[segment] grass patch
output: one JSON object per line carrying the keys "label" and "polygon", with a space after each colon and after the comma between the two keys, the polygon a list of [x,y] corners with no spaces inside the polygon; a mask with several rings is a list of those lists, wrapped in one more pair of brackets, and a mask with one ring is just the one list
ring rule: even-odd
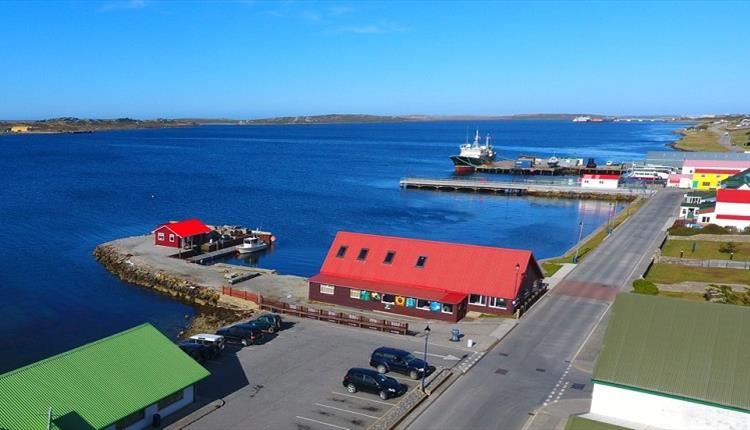
{"label": "grass patch", "polygon": [[[683,251],[683,258],[702,259],[729,260],[730,254],[718,251],[726,242],[701,241],[679,240],[668,240],[664,245],[662,249],[662,255],[672,257],[680,257],[680,251]],[[734,242],[737,250],[734,254],[733,259],[739,261],[750,261],[750,243]],[[693,242],[697,248],[693,254],[692,250]]]}
{"label": "grass patch", "polygon": [[705,302],[706,300],[704,294],[700,293],[692,292],[680,292],[666,291],[660,290],[658,295],[664,297],[684,299],[688,300]]}
{"label": "grass patch", "polygon": [[[598,246],[607,236],[607,227],[606,224],[585,242],[580,245],[578,256],[580,261],[587,254]],[[633,214],[645,204],[646,199],[638,199],[614,216],[611,223],[613,229],[623,223],[629,216]],[[575,247],[571,252],[561,257],[547,260],[545,263],[551,264],[572,263],[575,255]]]}
{"label": "grass patch", "polygon": [[684,132],[683,137],[673,144],[675,148],[686,151],[701,152],[726,152],[727,149],[719,143],[719,136],[712,132],[706,129],[692,129]]}
{"label": "grass patch", "polygon": [[633,292],[640,294],[655,295],[659,295],[659,290],[656,285],[652,282],[644,279],[636,279],[633,283]]}
{"label": "grass patch", "polygon": [[750,270],[741,269],[696,267],[662,263],[657,263],[652,266],[645,279],[655,283],[672,284],[689,281],[713,283],[738,284],[750,285]]}
{"label": "grass patch", "polygon": [[744,149],[747,149],[747,146],[750,141],[750,131],[746,129],[742,130],[737,130],[729,131],[731,141],[733,145],[741,147]]}
{"label": "grass patch", "polygon": [[541,265],[542,268],[546,277],[550,277],[554,275],[562,266],[561,264],[550,262],[542,262]]}

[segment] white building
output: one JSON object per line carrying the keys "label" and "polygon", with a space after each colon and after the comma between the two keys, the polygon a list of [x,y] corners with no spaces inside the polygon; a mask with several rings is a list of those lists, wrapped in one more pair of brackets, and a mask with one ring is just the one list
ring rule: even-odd
{"label": "white building", "polygon": [[584,174],[581,179],[581,188],[602,189],[617,189],[618,187],[620,176],[618,175],[594,174]]}
{"label": "white building", "polygon": [[726,227],[734,227],[741,231],[747,227],[750,227],[750,190],[738,189],[719,189],[717,192],[715,209],[711,222]]}
{"label": "white building", "polygon": [[622,293],[616,298],[592,379],[594,385],[590,413],[583,417],[616,424],[629,423],[631,428],[690,429],[750,429],[750,374],[747,367],[748,343],[742,340],[750,327],[750,308],[739,306],[668,298],[630,293]]}

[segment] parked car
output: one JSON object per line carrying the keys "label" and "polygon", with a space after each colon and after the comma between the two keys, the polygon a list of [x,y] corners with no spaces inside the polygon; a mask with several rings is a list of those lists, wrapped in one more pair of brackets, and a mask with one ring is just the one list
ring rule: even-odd
{"label": "parked car", "polygon": [[431,369],[428,363],[421,359],[417,358],[407,351],[385,347],[381,347],[372,352],[370,362],[370,366],[375,367],[379,373],[383,374],[387,372],[392,371],[408,375],[411,379],[418,379],[422,377],[425,372],[429,374]]}
{"label": "parked car", "polygon": [[403,394],[407,391],[407,386],[400,384],[396,379],[381,374],[371,369],[357,368],[353,368],[348,371],[343,380],[343,385],[349,393],[354,393],[358,391],[377,393],[381,399],[386,400],[391,397],[399,396]]}
{"label": "parked car", "polygon": [[254,319],[254,321],[262,321],[273,325],[277,331],[281,330],[283,322],[281,317],[277,314],[264,314]]}
{"label": "parked car", "polygon": [[183,341],[178,344],[178,347],[197,362],[202,364],[206,362],[212,355],[211,347],[205,345],[193,343],[188,341]]}
{"label": "parked car", "polygon": [[225,340],[223,336],[214,334],[203,334],[192,335],[187,341],[193,343],[200,344],[208,346],[211,350],[212,354],[211,358],[219,355],[225,346]]}
{"label": "parked car", "polygon": [[273,334],[276,330],[275,326],[271,323],[261,320],[252,320],[247,322],[236,324],[235,327],[240,327],[245,329],[256,330],[268,333]]}
{"label": "parked car", "polygon": [[216,331],[216,334],[223,336],[226,342],[233,343],[238,343],[243,346],[247,346],[253,344],[259,344],[262,340],[262,334],[259,330],[246,327],[240,327],[235,325],[227,328],[223,328]]}

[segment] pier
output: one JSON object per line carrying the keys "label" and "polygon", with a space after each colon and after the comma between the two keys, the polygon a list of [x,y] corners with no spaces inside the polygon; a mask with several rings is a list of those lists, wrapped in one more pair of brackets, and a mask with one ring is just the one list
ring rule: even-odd
{"label": "pier", "polygon": [[608,174],[619,175],[623,172],[624,166],[622,165],[598,166],[589,168],[584,165],[572,166],[560,165],[550,166],[547,161],[543,161],[536,163],[529,167],[521,167],[516,164],[514,160],[503,160],[480,166],[475,167],[475,171],[479,173],[505,174],[516,175],[568,176],[579,176],[583,174]]}
{"label": "pier", "polygon": [[235,253],[236,251],[235,246],[230,246],[228,247],[209,252],[200,254],[187,258],[186,261],[193,263],[201,263],[212,260],[216,258]]}
{"label": "pier", "polygon": [[424,189],[428,190],[515,195],[532,195],[569,198],[581,198],[615,200],[632,200],[641,195],[654,193],[656,189],[644,188],[631,188],[601,189],[583,188],[578,185],[573,185],[526,182],[504,182],[470,179],[441,179],[419,178],[402,178],[399,187],[407,189]]}

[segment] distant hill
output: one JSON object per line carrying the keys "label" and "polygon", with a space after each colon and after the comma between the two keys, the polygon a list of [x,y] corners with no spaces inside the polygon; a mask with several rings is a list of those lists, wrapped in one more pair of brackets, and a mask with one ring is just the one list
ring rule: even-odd
{"label": "distant hill", "polygon": [[276,117],[268,118],[245,120],[240,121],[239,124],[258,125],[305,124],[359,123],[409,122],[416,121],[463,121],[467,120],[476,121],[499,120],[570,120],[577,116],[585,115],[594,116],[602,116],[593,114],[527,114],[492,116],[470,115],[411,115],[389,116],[358,114],[327,114],[325,115]]}
{"label": "distant hill", "polygon": [[28,132],[35,133],[74,133],[91,132],[104,130],[183,127],[210,123],[237,124],[237,120],[213,119],[163,119],[143,120],[128,118],[106,119],[84,119],[72,117],[62,117],[42,120],[0,121],[0,130],[10,129],[13,125],[26,125],[30,127]]}

